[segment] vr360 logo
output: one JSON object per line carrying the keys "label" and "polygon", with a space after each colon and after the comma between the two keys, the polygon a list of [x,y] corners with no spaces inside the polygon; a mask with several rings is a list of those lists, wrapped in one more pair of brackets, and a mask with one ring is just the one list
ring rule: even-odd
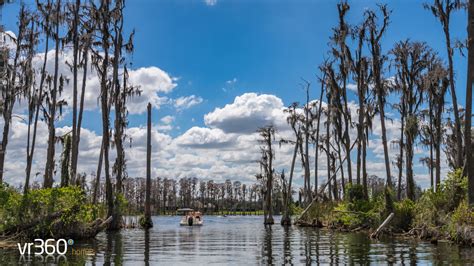
{"label": "vr360 logo", "polygon": [[25,253],[30,256],[31,252],[31,247],[33,246],[35,255],[42,255],[45,253],[48,255],[56,254],[63,255],[67,253],[68,245],[73,245],[74,241],[70,238],[67,242],[65,239],[57,239],[59,240],[52,239],[48,239],[45,241],[42,239],[34,239],[34,243],[27,243],[23,244],[23,248],[19,243],[17,243],[19,251],[21,255],[25,255]]}

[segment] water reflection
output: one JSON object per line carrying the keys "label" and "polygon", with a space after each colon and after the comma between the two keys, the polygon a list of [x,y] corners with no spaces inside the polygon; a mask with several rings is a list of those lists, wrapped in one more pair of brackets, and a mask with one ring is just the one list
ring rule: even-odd
{"label": "water reflection", "polygon": [[267,224],[264,228],[263,233],[264,243],[262,246],[263,250],[262,251],[263,258],[263,262],[268,265],[272,265],[274,264],[273,255],[272,236],[272,226],[268,225]]}
{"label": "water reflection", "polygon": [[119,265],[123,264],[123,253],[122,236],[121,232],[115,231],[111,232],[108,232],[106,235],[107,243],[107,247],[104,256],[105,265],[113,265],[111,264]]}
{"label": "water reflection", "polygon": [[150,265],[149,264],[150,246],[150,233],[149,229],[145,229],[147,230],[144,230],[144,261],[146,266]]}
{"label": "water reflection", "polygon": [[283,249],[284,263],[287,264],[293,264],[292,262],[293,258],[291,248],[291,241],[290,228],[289,226],[285,226],[283,229],[284,232],[283,237]]}
{"label": "water reflection", "polygon": [[[272,226],[263,226],[261,217],[206,217],[206,224],[202,227],[178,226],[179,217],[153,217],[154,227],[148,230],[130,229],[114,232],[103,232],[91,241],[77,241],[72,248],[77,250],[86,249],[93,251],[89,254],[67,254],[67,263],[75,265],[172,265],[193,263],[201,265],[210,264],[236,264],[240,265],[269,264],[279,265],[284,264],[346,264],[350,265],[383,264],[474,264],[474,254],[470,248],[462,248],[446,243],[435,245],[410,239],[382,239],[378,241],[370,240],[366,233],[340,233],[322,229],[294,227],[283,227],[277,224]],[[0,249],[0,265],[23,264],[17,249],[4,250]],[[64,259],[53,261],[48,259],[52,264],[63,263]],[[40,258],[32,258],[34,264],[41,262]]]}

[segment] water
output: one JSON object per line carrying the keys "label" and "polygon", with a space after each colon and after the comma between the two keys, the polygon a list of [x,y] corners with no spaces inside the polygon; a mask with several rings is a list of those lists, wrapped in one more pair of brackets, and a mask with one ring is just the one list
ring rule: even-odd
{"label": "water", "polygon": [[[463,248],[447,243],[441,243],[437,245],[409,239],[384,239],[377,241],[370,240],[365,233],[338,233],[323,229],[291,227],[286,229],[277,224],[267,228],[262,224],[263,218],[259,216],[216,217],[205,216],[205,224],[201,227],[187,227],[179,226],[179,216],[167,217],[153,217],[154,227],[147,231],[139,229],[128,229],[113,233],[101,233],[93,240],[77,242],[70,246],[65,257],[70,264],[100,265],[104,264],[147,265],[169,265],[192,264],[196,265],[219,264],[246,265],[279,264],[437,264],[474,264],[474,253],[471,248]],[[17,249],[0,250],[0,265],[27,261],[29,258],[21,258]],[[45,258],[31,258],[37,262],[43,260],[64,264],[65,258],[55,257]]]}

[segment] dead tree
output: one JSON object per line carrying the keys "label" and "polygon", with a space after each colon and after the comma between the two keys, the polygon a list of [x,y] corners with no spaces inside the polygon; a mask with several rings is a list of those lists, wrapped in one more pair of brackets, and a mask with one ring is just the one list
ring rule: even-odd
{"label": "dead tree", "polygon": [[274,156],[274,152],[272,148],[272,143],[275,137],[275,130],[273,126],[266,126],[268,127],[259,128],[258,132],[262,138],[258,141],[263,145],[260,147],[262,156],[259,162],[260,166],[263,171],[263,175],[265,187],[264,220],[264,224],[274,224],[272,203],[273,181],[274,173],[273,164]]}
{"label": "dead tree", "polygon": [[470,206],[474,205],[474,162],[472,154],[472,134],[471,130],[472,124],[472,88],[474,80],[474,4],[469,0],[468,13],[468,70],[466,92],[466,113],[465,130],[464,134],[465,138],[466,162],[466,166],[468,179],[468,198]]}
{"label": "dead tree", "polygon": [[382,16],[382,21],[380,26],[379,23],[379,18],[376,12],[372,10],[367,10],[365,13],[365,21],[367,25],[369,48],[372,59],[371,69],[374,86],[374,93],[377,99],[377,106],[380,117],[382,139],[382,143],[384,151],[384,155],[386,174],[387,185],[390,189],[392,186],[390,164],[388,149],[385,121],[385,108],[387,87],[384,82],[383,72],[384,64],[386,57],[382,54],[381,47],[381,39],[385,32],[389,23],[389,18],[390,12],[386,5],[379,5],[380,12]]}
{"label": "dead tree", "polygon": [[279,143],[294,143],[294,149],[291,163],[289,180],[287,183],[284,177],[284,173],[281,175],[285,190],[283,200],[283,206],[284,210],[281,222],[282,225],[291,225],[291,221],[289,205],[291,201],[292,191],[292,185],[294,173],[295,165],[299,147],[302,140],[301,125],[301,118],[299,118],[300,114],[298,114],[296,110],[298,105],[297,103],[293,103],[293,104],[283,111],[288,114],[287,118],[287,122],[291,127],[295,135],[295,141],[283,139]]}
{"label": "dead tree", "polygon": [[151,179],[151,105],[152,104],[148,103],[147,108],[147,147],[146,170],[146,193],[145,206],[144,219],[141,223],[141,226],[145,228],[149,228],[153,227],[153,223],[151,219],[150,199]]}
{"label": "dead tree", "polygon": [[461,116],[459,110],[456,93],[455,86],[454,65],[453,61],[454,51],[451,41],[450,28],[450,20],[452,12],[463,8],[463,0],[433,0],[433,4],[424,4],[425,9],[430,10],[435,17],[439,20],[443,28],[448,58],[448,62],[449,82],[454,114],[454,133],[456,145],[455,160],[454,168],[459,168],[463,166],[463,144],[461,126]]}
{"label": "dead tree", "polygon": [[[2,141],[1,143],[2,147],[2,152],[0,152],[0,182],[4,181],[3,180],[5,156],[8,144],[8,138],[10,130],[13,109],[16,102],[21,93],[21,88],[18,83],[18,79],[17,75],[19,70],[18,69],[20,62],[20,55],[22,51],[22,45],[25,40],[25,30],[26,32],[29,24],[29,15],[24,4],[20,7],[18,35],[15,41],[14,39],[15,47],[13,62],[10,65],[7,58],[5,61],[7,77],[5,86],[2,86],[1,96],[2,108],[1,113],[4,119]],[[5,54],[9,54],[8,50],[2,52]]]}
{"label": "dead tree", "polygon": [[432,50],[423,43],[406,41],[403,41],[396,44],[391,52],[394,57],[394,63],[397,73],[395,79],[395,87],[401,91],[406,109],[405,128],[404,132],[406,140],[406,145],[405,149],[406,157],[406,167],[407,195],[410,200],[415,200],[415,183],[413,173],[413,164],[415,140],[419,133],[419,110],[423,100],[423,76],[426,72],[430,61],[432,58]]}
{"label": "dead tree", "polygon": [[54,182],[53,178],[55,166],[55,145],[56,141],[55,130],[55,121],[58,119],[57,110],[61,116],[63,106],[67,103],[59,99],[65,84],[67,81],[64,76],[59,74],[59,63],[60,45],[63,41],[63,39],[60,35],[60,30],[64,18],[62,9],[61,0],[57,0],[52,17],[52,34],[51,36],[55,43],[54,64],[54,74],[47,77],[46,80],[48,84],[48,90],[45,91],[44,99],[43,114],[45,121],[48,127],[48,141],[43,188],[51,188]]}

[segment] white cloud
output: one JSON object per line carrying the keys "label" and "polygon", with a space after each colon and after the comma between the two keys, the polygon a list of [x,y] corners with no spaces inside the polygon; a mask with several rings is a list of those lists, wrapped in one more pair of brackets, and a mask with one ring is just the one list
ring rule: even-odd
{"label": "white cloud", "polygon": [[[277,125],[277,137],[274,143],[275,151],[275,169],[280,172],[283,168],[288,174],[294,145],[284,144],[280,147],[277,142],[281,136],[293,138],[286,125],[283,100],[274,95],[247,93],[235,98],[234,102],[216,109],[205,116],[206,127],[192,127],[179,136],[173,137],[166,133],[173,129],[172,125],[174,117],[165,115],[158,124],[153,125],[152,136],[152,176],[175,178],[195,176],[201,178],[213,178],[217,183],[228,179],[246,182],[255,182],[254,175],[260,171],[257,162],[260,155],[258,141],[259,137],[254,128],[270,123]],[[24,182],[24,171],[26,164],[26,143],[27,125],[21,120],[14,118],[11,129],[9,146],[7,151],[5,176],[8,183],[19,185]],[[130,177],[145,176],[144,158],[146,157],[146,127],[132,127],[127,129],[126,133],[129,138],[126,143],[127,170]],[[79,165],[78,170],[88,174],[95,173],[100,150],[101,136],[91,130],[83,129],[81,135]],[[374,133],[370,138],[368,171],[370,175],[376,175],[384,179],[385,173],[381,147],[377,117],[374,121]],[[38,137],[33,169],[33,181],[42,182],[45,162],[47,141],[47,126],[40,121],[38,131]],[[421,167],[416,157],[414,163],[417,182],[425,186],[429,184],[426,167]],[[320,151],[318,159],[319,166],[318,172],[321,184],[326,177],[326,155]],[[388,122],[389,140],[399,136],[399,122],[395,119],[394,123]],[[302,168],[298,159],[295,175],[296,187],[301,185]],[[70,127],[60,127],[55,131],[58,136],[70,131]],[[60,163],[61,144],[56,144],[56,164]],[[350,103],[353,116],[353,120],[357,122],[356,104]],[[399,149],[390,145],[390,155],[392,161]],[[311,160],[312,176],[314,176],[314,148],[311,147]],[[352,156],[354,179],[356,164],[355,148]],[[115,158],[115,151],[112,147],[110,154],[111,165]],[[447,169],[444,153],[442,167],[444,175]],[[355,141],[354,128],[351,132],[351,140]],[[59,167],[54,181],[59,182]],[[395,177],[397,171],[393,166],[392,173]],[[324,117],[320,124],[324,127]]]}
{"label": "white cloud", "polygon": [[233,103],[225,105],[223,108],[217,108],[212,112],[205,115],[204,120],[206,125],[213,128],[218,128],[228,133],[253,133],[260,127],[269,125],[273,125],[277,127],[286,125],[285,116],[283,112],[284,105],[281,99],[273,95],[263,94],[259,95],[255,93],[247,93],[236,97]]}
{"label": "white cloud", "polygon": [[170,115],[168,115],[164,117],[159,120],[165,124],[169,124],[172,123],[175,119],[175,117]]}
{"label": "white cloud", "polygon": [[182,135],[177,138],[175,142],[179,145],[182,146],[201,148],[214,148],[223,147],[227,146],[232,143],[232,136],[225,134],[222,130],[218,129],[213,129],[198,127],[192,127]]}
{"label": "white cloud", "polygon": [[[153,66],[129,70],[129,85],[138,86],[141,92],[141,95],[128,99],[127,105],[128,111],[132,114],[140,114],[145,112],[147,103],[151,102],[152,106],[158,109],[162,105],[168,102],[168,98],[160,95],[170,93],[177,85],[174,78],[164,71],[157,67]],[[85,110],[96,110],[98,107],[100,82],[96,70],[89,63],[88,70],[88,74],[85,93]],[[73,62],[72,50],[66,50],[60,53],[59,66],[59,73],[65,76],[70,81],[66,85],[60,97],[68,102],[68,108],[72,108],[72,72],[66,62]],[[40,53],[35,56],[33,61],[36,71],[36,82],[39,83],[40,79],[40,73],[44,60],[45,53]],[[49,73],[54,73],[54,64],[55,50],[50,50],[47,55],[47,60],[46,71]],[[78,88],[80,94],[82,83],[83,69],[78,69]],[[120,70],[120,74],[124,70]]]}
{"label": "white cloud", "polygon": [[205,4],[208,6],[213,6],[217,4],[217,0],[204,0]]}
{"label": "white cloud", "polygon": [[127,107],[131,113],[144,113],[146,110],[146,104],[149,102],[157,109],[166,102],[166,97],[159,97],[159,93],[169,94],[177,85],[174,79],[170,77],[167,73],[157,67],[147,67],[145,68],[140,68],[136,70],[129,71],[131,85],[132,84],[140,86],[141,94],[140,96],[132,97],[127,104]]}
{"label": "white cloud", "polygon": [[203,100],[201,97],[194,95],[189,95],[191,96],[180,97],[174,100],[174,106],[177,110],[181,110],[188,109],[203,102]]}

